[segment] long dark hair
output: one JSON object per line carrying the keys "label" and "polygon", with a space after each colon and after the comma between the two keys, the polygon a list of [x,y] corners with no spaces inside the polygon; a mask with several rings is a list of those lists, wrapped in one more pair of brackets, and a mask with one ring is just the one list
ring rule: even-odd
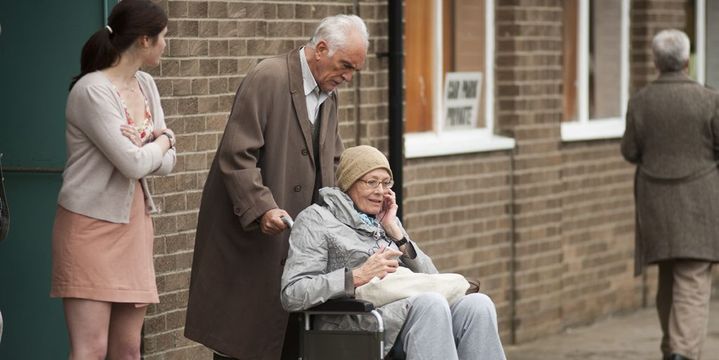
{"label": "long dark hair", "polygon": [[164,10],[158,5],[149,0],[122,0],[113,8],[108,20],[108,27],[103,27],[92,35],[83,46],[81,57],[81,72],[73,78],[70,85],[70,90],[80,78],[89,73],[107,68],[115,64],[121,54],[130,47],[141,36],[157,37],[167,25],[168,19]]}

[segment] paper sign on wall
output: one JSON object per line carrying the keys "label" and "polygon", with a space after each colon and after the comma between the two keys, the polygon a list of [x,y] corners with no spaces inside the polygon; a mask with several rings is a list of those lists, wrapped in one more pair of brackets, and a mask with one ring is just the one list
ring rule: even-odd
{"label": "paper sign on wall", "polygon": [[480,72],[450,72],[445,74],[444,101],[444,129],[473,128],[477,127],[477,118],[479,107],[483,74]]}

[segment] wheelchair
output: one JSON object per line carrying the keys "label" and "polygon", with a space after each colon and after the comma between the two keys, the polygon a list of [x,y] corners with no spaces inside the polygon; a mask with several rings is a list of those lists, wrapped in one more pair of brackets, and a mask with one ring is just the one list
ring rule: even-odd
{"label": "wheelchair", "polygon": [[[299,360],[401,360],[405,357],[391,354],[383,358],[384,342],[384,323],[381,315],[370,302],[351,298],[333,299],[309,309],[300,312],[302,321],[300,332]],[[373,316],[377,321],[377,329],[348,331],[340,330],[324,330],[314,329],[312,325],[312,317],[318,315],[350,315]]]}
{"label": "wheelchair", "polygon": [[[400,354],[394,354],[391,350],[387,357],[383,357],[384,349],[384,323],[381,315],[370,302],[351,298],[342,298],[340,299],[331,299],[319,305],[297,313],[301,314],[302,324],[299,328],[299,339],[298,360],[404,360],[404,356]],[[359,330],[353,331],[313,329],[311,318],[316,315],[348,315],[375,316],[378,325],[375,330]],[[289,216],[283,216],[282,220],[289,228],[293,227],[294,222]]]}

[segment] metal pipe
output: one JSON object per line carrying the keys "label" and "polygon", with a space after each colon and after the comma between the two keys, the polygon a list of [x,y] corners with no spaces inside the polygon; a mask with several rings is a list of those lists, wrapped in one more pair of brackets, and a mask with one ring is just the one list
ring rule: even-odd
{"label": "metal pipe", "polygon": [[378,324],[378,332],[380,335],[380,344],[379,351],[380,349],[379,358],[381,359],[383,358],[384,352],[384,343],[383,339],[384,333],[384,324],[383,319],[380,313],[379,313],[376,309],[371,311],[372,315],[374,315],[377,320]]}
{"label": "metal pipe", "polygon": [[510,195],[508,215],[510,219],[510,241],[511,245],[510,268],[510,284],[511,294],[509,300],[510,304],[509,309],[511,322],[510,333],[510,344],[516,344],[516,331],[519,321],[516,317],[517,313],[516,309],[517,299],[517,295],[516,287],[517,283],[516,278],[517,274],[516,267],[517,246],[516,237],[517,226],[516,221],[516,200],[515,173],[516,163],[515,154],[515,150],[510,152],[510,170],[509,179]]}
{"label": "metal pipe", "polygon": [[[354,145],[356,146],[361,144],[361,129],[360,131],[361,123],[361,74],[359,71],[355,76],[352,82],[354,87],[354,113],[355,133]],[[360,11],[359,0],[354,0],[353,5],[353,13],[358,16],[361,16]]]}
{"label": "metal pipe", "polygon": [[108,20],[110,9],[110,7],[109,0],[104,0],[103,3],[103,23],[105,26],[108,25]]}
{"label": "metal pipe", "polygon": [[371,313],[376,319],[378,324],[378,332],[384,332],[384,324],[383,319],[380,313],[376,310],[372,310]]}
{"label": "metal pipe", "polygon": [[404,141],[403,136],[404,130],[403,125],[403,1],[393,0],[388,0],[388,23],[389,67],[388,71],[389,75],[389,103],[388,107],[389,121],[389,160],[396,186],[394,188],[396,196],[396,201],[399,206],[397,217],[402,219],[403,208],[402,204],[403,196],[403,149]]}
{"label": "metal pipe", "polygon": [[3,168],[3,170],[8,173],[62,173],[64,170],[64,168],[48,167],[24,167],[8,166]]}

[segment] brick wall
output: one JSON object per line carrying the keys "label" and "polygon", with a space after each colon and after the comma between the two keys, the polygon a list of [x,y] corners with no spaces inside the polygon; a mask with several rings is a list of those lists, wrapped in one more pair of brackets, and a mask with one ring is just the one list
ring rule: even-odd
{"label": "brick wall", "polygon": [[633,167],[623,161],[619,152],[619,142],[614,140],[563,144],[562,150],[562,179],[564,186],[562,205],[562,251],[564,255],[561,298],[562,327],[588,323],[599,317],[615,312],[639,307],[642,303],[642,278],[634,278],[633,273],[634,236]]}
{"label": "brick wall", "polygon": [[562,113],[561,71],[562,61],[562,20],[561,1],[528,1],[499,1],[496,7],[496,90],[497,122],[500,133],[515,138],[513,183],[514,201],[513,205],[515,254],[514,263],[514,340],[520,342],[560,330],[560,314],[562,265],[561,214],[563,185],[561,181],[560,124]]}
{"label": "brick wall", "polygon": [[481,287],[496,303],[499,314],[500,329],[503,337],[509,339],[511,328],[511,302],[511,219],[510,215],[511,191],[510,180],[511,160],[507,153],[468,155],[419,159],[408,161],[405,167],[404,202],[404,224],[411,236],[432,259],[440,271],[457,272],[481,280]]}
{"label": "brick wall", "polygon": [[685,31],[686,15],[686,6],[687,0],[634,0],[631,10],[631,89],[630,93],[635,92],[658,75],[653,65],[651,49],[651,40],[656,33],[666,28],[676,28]]}
{"label": "brick wall", "polygon": [[[497,133],[516,139],[515,150],[405,160],[404,209],[406,228],[442,271],[458,272],[482,279],[482,287],[497,303],[501,333],[504,343],[524,342],[619,311],[641,307],[653,290],[655,272],[641,278],[633,278],[633,231],[632,168],[621,159],[617,140],[564,143],[560,137],[562,113],[562,0],[496,0],[496,10],[495,107]],[[262,58],[282,53],[306,42],[319,19],[335,13],[356,13],[366,20],[372,38],[365,69],[340,91],[340,131],[346,145],[369,144],[388,151],[387,59],[375,55],[387,51],[386,1],[245,1],[162,0],[170,16],[168,47],[160,67],[151,70],[161,92],[168,124],[178,135],[178,163],[171,176],[151,179],[151,187],[163,212],[155,217],[157,282],[162,303],[150,307],[144,329],[145,359],[210,359],[208,350],[182,337],[196,221],[202,188],[231,107],[235,91],[245,73]],[[683,0],[638,0],[632,2],[631,57],[632,92],[654,77],[648,44],[656,30],[668,26],[683,27]]]}

